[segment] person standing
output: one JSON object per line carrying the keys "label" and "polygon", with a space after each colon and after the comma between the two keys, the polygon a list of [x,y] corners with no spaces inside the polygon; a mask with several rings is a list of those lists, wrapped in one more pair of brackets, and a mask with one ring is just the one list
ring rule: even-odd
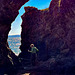
{"label": "person standing", "polygon": [[28,52],[31,52],[31,62],[34,67],[36,64],[37,52],[38,51],[40,51],[33,45],[35,44],[31,44],[31,46],[30,44],[31,50],[28,50]]}

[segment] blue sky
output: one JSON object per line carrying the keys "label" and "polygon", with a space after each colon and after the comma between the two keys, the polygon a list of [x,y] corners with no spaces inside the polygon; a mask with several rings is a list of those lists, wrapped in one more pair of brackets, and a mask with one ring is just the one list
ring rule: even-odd
{"label": "blue sky", "polygon": [[12,22],[11,31],[10,30],[9,35],[20,35],[21,33],[21,25],[22,21],[21,17],[23,14],[24,13],[25,13],[24,7],[31,6],[35,7],[41,10],[42,9],[48,8],[50,4],[51,0],[30,0],[30,1],[26,3],[21,7],[19,11],[19,15],[18,15],[13,23]]}

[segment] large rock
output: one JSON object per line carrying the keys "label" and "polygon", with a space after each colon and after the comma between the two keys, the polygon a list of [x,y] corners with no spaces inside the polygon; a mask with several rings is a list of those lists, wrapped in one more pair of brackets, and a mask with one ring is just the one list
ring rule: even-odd
{"label": "large rock", "polygon": [[[25,7],[25,12],[23,16],[22,15],[22,19],[23,21],[21,27],[22,25],[22,31],[21,36],[22,40],[21,43],[22,43],[20,48],[22,52],[19,56],[27,59],[28,58],[30,57],[28,51],[26,50],[28,50],[31,43],[35,44],[35,45],[39,50],[38,56],[38,60],[42,61],[46,61],[48,59],[52,58],[56,59],[55,64],[51,65],[53,66],[48,69],[52,69],[55,70],[54,67],[58,68],[57,70],[61,69],[62,70],[66,69],[70,67],[71,68],[73,68],[75,60],[74,58],[75,56],[75,42],[74,44],[75,38],[75,34],[74,36],[75,32],[75,1],[73,0],[52,0],[51,4],[50,5],[49,9],[39,10],[37,8],[31,7]],[[73,59],[69,59],[70,56]],[[65,64],[64,60],[65,61],[67,62]],[[66,59],[65,59],[66,55],[67,57]],[[49,65],[47,62],[47,66]],[[68,59],[69,60],[69,64],[68,61]],[[58,64],[59,62],[60,64],[60,65]],[[63,65],[61,64],[62,62],[63,64]],[[63,67],[64,64],[64,69]]]}
{"label": "large rock", "polygon": [[17,57],[16,57],[14,53],[10,50],[7,42],[8,34],[11,28],[11,24],[15,19],[17,16],[19,12],[18,11],[23,4],[28,1],[30,0],[0,0],[0,72],[2,68],[5,67],[6,67],[6,70],[8,66],[8,68],[13,64],[14,66],[15,62],[14,59],[15,61]]}

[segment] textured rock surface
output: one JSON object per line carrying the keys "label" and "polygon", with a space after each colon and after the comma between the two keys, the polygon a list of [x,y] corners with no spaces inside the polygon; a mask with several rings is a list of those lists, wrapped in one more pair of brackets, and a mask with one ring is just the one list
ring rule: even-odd
{"label": "textured rock surface", "polygon": [[[28,58],[30,57],[28,52],[26,51],[29,49],[29,45],[32,43],[36,44],[35,45],[39,50],[38,56],[38,60],[42,61],[48,60],[46,59],[50,59],[50,62],[52,61],[51,59],[53,58],[55,60],[53,64],[46,61],[46,63],[44,65],[46,64],[46,67],[50,69],[49,70],[55,71],[59,70],[58,71],[66,72],[64,71],[68,72],[73,70],[74,72],[75,64],[74,66],[75,60],[75,50],[74,52],[75,48],[75,34],[74,36],[75,32],[75,1],[73,0],[52,0],[51,4],[50,5],[49,9],[41,10],[36,9],[38,8],[30,7],[25,7],[25,12],[26,10],[25,14],[22,17],[23,20],[22,25],[22,32],[21,36],[22,40],[21,42],[22,44],[20,48],[21,48],[22,54],[21,52],[20,57]],[[63,70],[66,69],[65,71]],[[51,66],[48,66],[49,65]],[[68,69],[69,68],[71,69]]]}
{"label": "textured rock surface", "polygon": [[15,19],[17,16],[19,12],[18,11],[23,4],[28,1],[30,0],[0,0],[0,70],[1,72],[3,67],[4,67],[8,68],[7,67],[9,68],[12,64],[15,64],[15,61],[13,60],[16,60],[16,57],[14,53],[10,50],[8,45],[7,42],[8,34],[11,28],[11,24]]}

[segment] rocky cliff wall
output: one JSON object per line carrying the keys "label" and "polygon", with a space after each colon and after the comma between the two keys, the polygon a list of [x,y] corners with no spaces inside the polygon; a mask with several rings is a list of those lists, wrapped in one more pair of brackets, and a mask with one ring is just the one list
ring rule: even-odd
{"label": "rocky cliff wall", "polygon": [[[21,52],[20,57],[28,58],[30,57],[28,51],[26,50],[28,50],[31,43],[35,44],[35,46],[39,49],[38,56],[38,60],[43,61],[48,60],[46,59],[51,59],[42,66],[44,66],[46,63],[46,67],[48,67],[50,71],[50,69],[52,69],[56,71],[59,70],[64,71],[65,69],[74,67],[75,65],[73,64],[75,61],[74,56],[75,58],[75,42],[74,44],[75,38],[75,34],[74,36],[75,32],[75,1],[73,0],[52,0],[51,4],[50,5],[49,9],[39,10],[37,8],[31,7],[25,7],[25,12],[23,16],[22,15],[22,19],[23,21],[21,27],[22,25],[22,29],[21,38],[22,38],[21,43],[22,43],[20,49],[21,47],[22,54]],[[53,67],[52,64],[50,62],[53,62]],[[54,68],[56,67],[57,69]],[[66,60],[66,64],[65,62]],[[50,64],[50,68],[49,66]],[[74,72],[74,69],[73,70]]]}
{"label": "rocky cliff wall", "polygon": [[7,42],[8,34],[11,28],[11,24],[15,19],[17,16],[19,12],[18,11],[23,4],[29,0],[0,0],[0,69],[1,67],[0,72],[2,68],[4,67],[8,68],[6,67],[10,68],[8,67],[11,66],[13,64],[14,66],[15,62],[14,60],[16,60],[16,57],[14,53],[10,50]]}

